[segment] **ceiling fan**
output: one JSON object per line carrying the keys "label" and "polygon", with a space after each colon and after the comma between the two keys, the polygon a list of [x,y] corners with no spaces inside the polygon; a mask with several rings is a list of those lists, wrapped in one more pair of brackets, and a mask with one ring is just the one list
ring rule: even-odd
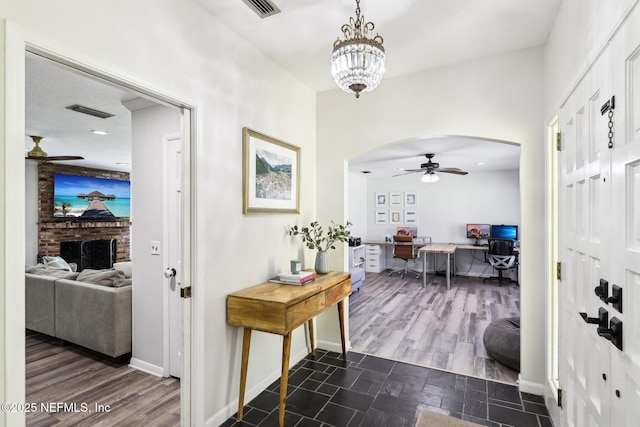
{"label": "ceiling fan", "polygon": [[76,160],[81,160],[85,159],[81,156],[49,156],[42,149],[39,145],[44,138],[39,136],[29,135],[35,144],[34,148],[29,152],[25,158],[30,160],[43,161],[53,161]]}
{"label": "ceiling fan", "polygon": [[425,174],[421,180],[425,182],[435,182],[439,180],[436,174],[436,172],[448,173],[460,175],[465,175],[469,173],[458,168],[440,168],[439,163],[432,162],[432,158],[436,155],[432,153],[429,153],[424,155],[428,160],[427,162],[420,165],[420,169],[405,169],[404,173],[393,175],[394,177],[413,173],[423,172]]}

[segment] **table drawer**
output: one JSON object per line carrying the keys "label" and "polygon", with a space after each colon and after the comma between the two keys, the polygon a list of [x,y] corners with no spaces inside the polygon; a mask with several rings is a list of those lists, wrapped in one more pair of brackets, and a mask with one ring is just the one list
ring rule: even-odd
{"label": "table drawer", "polygon": [[372,254],[380,254],[382,251],[382,247],[379,245],[367,245],[366,247],[366,251],[367,255]]}
{"label": "table drawer", "polygon": [[319,313],[323,311],[327,308],[326,291],[325,291],[311,297],[291,307],[287,310],[286,317],[287,329],[290,330],[300,325],[314,317]]}
{"label": "table drawer", "polygon": [[335,304],[350,295],[352,282],[351,280],[346,280],[338,285],[326,291],[326,302],[327,308]]}

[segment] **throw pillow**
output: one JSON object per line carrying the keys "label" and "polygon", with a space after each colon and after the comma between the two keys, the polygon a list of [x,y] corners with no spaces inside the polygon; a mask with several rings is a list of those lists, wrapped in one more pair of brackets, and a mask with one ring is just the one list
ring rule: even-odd
{"label": "throw pillow", "polygon": [[71,266],[62,258],[58,256],[43,256],[43,262],[47,268],[58,269],[72,271]]}
{"label": "throw pillow", "polygon": [[123,262],[117,262],[113,264],[113,268],[116,270],[120,270],[124,273],[125,277],[129,279],[132,278],[132,262],[130,261],[127,261]]}

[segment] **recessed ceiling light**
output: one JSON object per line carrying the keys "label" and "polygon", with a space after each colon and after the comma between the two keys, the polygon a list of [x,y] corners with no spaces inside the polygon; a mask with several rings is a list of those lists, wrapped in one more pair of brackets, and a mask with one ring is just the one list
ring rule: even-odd
{"label": "recessed ceiling light", "polygon": [[476,162],[475,164],[479,166],[483,165],[486,163],[484,162]]}
{"label": "recessed ceiling light", "polygon": [[126,162],[116,162],[115,164],[119,166],[129,166],[130,164]]}
{"label": "recessed ceiling light", "polygon": [[360,172],[364,174],[368,174],[372,173],[372,172],[368,170],[364,170]]}
{"label": "recessed ceiling light", "polygon": [[108,135],[109,133],[109,132],[102,130],[91,130],[91,132],[97,135]]}

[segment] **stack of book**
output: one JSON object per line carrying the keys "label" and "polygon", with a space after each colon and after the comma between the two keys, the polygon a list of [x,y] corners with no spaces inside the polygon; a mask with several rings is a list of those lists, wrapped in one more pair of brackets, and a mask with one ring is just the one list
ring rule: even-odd
{"label": "stack of book", "polygon": [[288,284],[297,285],[302,285],[306,284],[315,280],[316,276],[315,271],[302,271],[299,273],[294,274],[292,273],[282,273],[268,281],[272,282]]}

